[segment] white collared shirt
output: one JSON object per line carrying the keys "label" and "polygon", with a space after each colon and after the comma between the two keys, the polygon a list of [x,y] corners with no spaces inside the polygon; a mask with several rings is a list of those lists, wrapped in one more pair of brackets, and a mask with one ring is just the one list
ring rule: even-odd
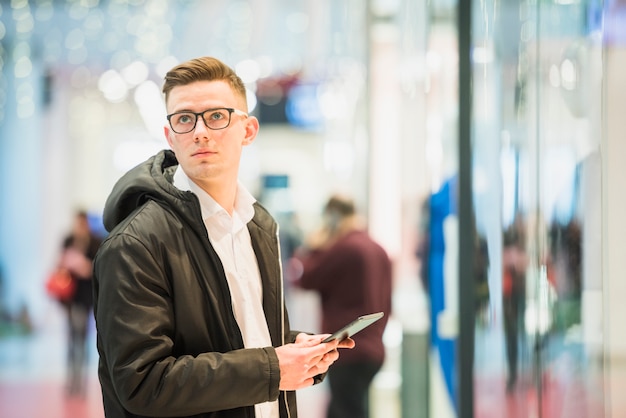
{"label": "white collared shirt", "polygon": [[[262,284],[256,256],[253,249],[247,223],[253,219],[255,198],[239,182],[232,217],[215,200],[188,177],[180,165],[175,172],[173,183],[178,189],[195,193],[200,201],[203,220],[211,243],[223,264],[231,295],[231,301],[235,317],[242,334],[245,348],[254,348],[267,347],[272,345],[269,331],[262,306]],[[255,405],[255,413],[258,418],[279,418],[278,400]]]}

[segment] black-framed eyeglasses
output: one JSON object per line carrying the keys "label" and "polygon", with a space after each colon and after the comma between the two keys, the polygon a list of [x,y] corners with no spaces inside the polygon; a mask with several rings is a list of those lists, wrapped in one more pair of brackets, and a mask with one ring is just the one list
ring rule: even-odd
{"label": "black-framed eyeglasses", "polygon": [[227,128],[230,124],[231,120],[231,115],[234,113],[238,114],[242,116],[248,117],[248,114],[240,110],[232,108],[212,108],[199,113],[186,111],[177,112],[167,115],[167,119],[169,122],[171,128],[175,133],[180,134],[188,133],[194,130],[196,126],[198,118],[201,116],[207,128],[214,130],[219,130]]}

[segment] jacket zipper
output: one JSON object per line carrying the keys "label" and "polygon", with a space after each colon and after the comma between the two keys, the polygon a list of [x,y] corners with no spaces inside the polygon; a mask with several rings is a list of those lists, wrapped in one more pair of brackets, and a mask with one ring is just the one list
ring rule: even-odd
{"label": "jacket zipper", "polygon": [[[284,289],[283,270],[281,248],[280,244],[279,231],[279,226],[277,222],[276,234],[276,238],[278,250],[279,271],[280,293],[280,315],[281,321],[280,325],[281,333],[281,344],[284,345],[285,343],[285,324],[284,311],[285,313]],[[290,409],[287,395],[287,391],[282,391],[287,415],[287,418],[291,418]]]}

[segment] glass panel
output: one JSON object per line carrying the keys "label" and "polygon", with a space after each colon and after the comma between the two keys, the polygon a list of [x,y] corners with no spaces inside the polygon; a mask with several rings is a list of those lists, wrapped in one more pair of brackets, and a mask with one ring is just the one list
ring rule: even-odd
{"label": "glass panel", "polygon": [[537,2],[533,0],[517,2],[474,1],[473,78],[474,191],[477,230],[487,250],[489,265],[485,268],[490,296],[478,305],[475,341],[475,417],[521,416],[602,416],[603,385],[600,323],[602,294],[600,259],[600,164],[599,160],[602,60],[593,17],[598,16],[597,4],[590,2]]}
{"label": "glass panel", "polygon": [[[596,2],[575,3],[541,3],[539,7],[538,46],[529,57],[537,73],[534,84],[538,132],[538,185],[541,222],[537,226],[538,263],[540,268],[534,290],[535,326],[533,330],[532,311],[526,313],[527,328],[536,334],[536,352],[539,369],[535,371],[541,414],[547,416],[603,416],[604,382],[601,329],[597,325],[602,323],[602,275],[600,245],[601,168],[599,150],[602,129],[601,122],[602,100],[601,96],[602,54],[601,36],[593,19],[600,11]],[[545,321],[539,314],[546,314]]]}
{"label": "glass panel", "polygon": [[458,113],[459,100],[458,89],[458,30],[455,18],[455,3],[439,0],[430,3],[430,14],[425,62],[427,71],[426,86],[426,137],[424,149],[428,171],[428,190],[422,214],[424,229],[421,233],[420,253],[422,266],[421,270],[430,307],[429,413],[429,417],[457,417],[458,371],[459,283],[458,274],[459,238],[458,187],[459,180]]}

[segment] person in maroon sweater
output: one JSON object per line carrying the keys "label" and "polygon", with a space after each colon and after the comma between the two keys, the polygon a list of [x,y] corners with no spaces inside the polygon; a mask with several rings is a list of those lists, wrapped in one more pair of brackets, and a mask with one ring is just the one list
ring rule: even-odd
{"label": "person in maroon sweater", "polygon": [[384,317],[352,337],[356,344],[355,348],[344,353],[328,372],[327,378],[330,390],[330,400],[327,412],[327,418],[368,418],[369,388],[375,376],[382,366],[385,358],[385,349],[382,338],[385,327],[391,313],[392,275],[392,263],[386,251],[370,237],[363,222],[357,214],[352,200],[335,194],[326,203],[323,213],[323,227],[308,239],[305,246],[297,252],[296,259],[301,262],[302,273],[295,283],[303,288],[316,291],[320,294],[322,315],[321,332],[332,333],[361,315],[384,311]]}

